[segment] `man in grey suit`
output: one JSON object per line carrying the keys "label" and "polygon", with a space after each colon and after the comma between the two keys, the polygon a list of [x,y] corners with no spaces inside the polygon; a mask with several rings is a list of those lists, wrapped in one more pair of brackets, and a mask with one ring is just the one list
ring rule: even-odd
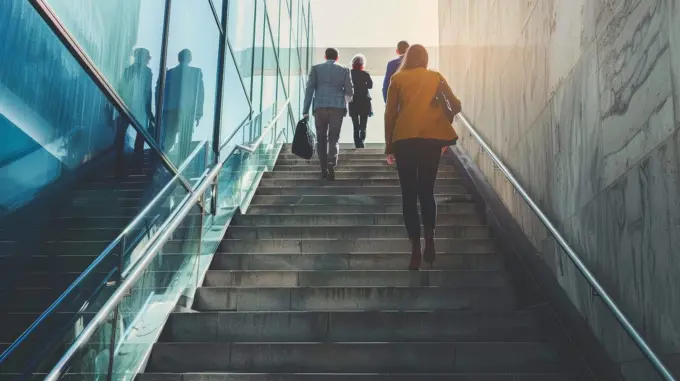
{"label": "man in grey suit", "polygon": [[337,63],[338,57],[338,51],[333,48],[328,48],[325,53],[326,62],[312,67],[309,75],[304,102],[303,115],[307,119],[312,101],[314,98],[314,112],[317,137],[317,150],[323,177],[331,180],[335,180],[335,172],[338,162],[339,140],[343,119],[347,113],[347,105],[352,99],[354,92],[349,69]]}

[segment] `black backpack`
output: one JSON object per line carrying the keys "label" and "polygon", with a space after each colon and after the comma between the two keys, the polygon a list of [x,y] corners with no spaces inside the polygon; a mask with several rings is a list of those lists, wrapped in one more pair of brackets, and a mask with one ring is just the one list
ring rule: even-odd
{"label": "black backpack", "polygon": [[297,123],[292,145],[292,153],[300,158],[308,160],[312,158],[315,152],[315,136],[309,126],[309,118],[304,118]]}

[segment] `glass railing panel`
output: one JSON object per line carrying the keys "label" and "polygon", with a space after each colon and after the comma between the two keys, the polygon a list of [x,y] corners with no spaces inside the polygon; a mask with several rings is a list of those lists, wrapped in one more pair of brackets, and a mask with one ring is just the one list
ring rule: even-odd
{"label": "glass railing panel", "polygon": [[[170,181],[163,167],[155,171],[150,185],[127,193],[123,199],[114,198],[115,203],[105,196],[112,191],[106,187],[91,190],[88,199],[109,200],[104,213],[85,217],[85,222],[100,224],[97,229],[92,229],[89,234],[97,234],[98,239],[105,240],[104,234],[109,231],[116,233],[102,243],[104,248],[96,249],[93,241],[85,241],[80,245],[70,245],[73,249],[68,253],[44,258],[43,261],[54,262],[53,269],[46,274],[59,273],[61,268],[74,269],[74,263],[80,264],[95,260],[89,268],[83,267],[77,272],[82,274],[62,293],[54,296],[54,304],[35,320],[35,325],[27,330],[25,337],[18,338],[14,346],[9,348],[0,360],[0,367],[7,363],[23,364],[23,371],[30,372],[33,358],[52,366],[53,359],[47,354],[69,345],[69,340],[77,335],[77,319],[81,316],[81,306],[89,306],[98,301],[106,301],[120,283],[120,275],[124,278],[140,259],[144,248],[156,235],[189,193],[182,183],[183,178],[194,178],[198,183],[205,174],[207,144],[196,148],[189,159],[180,169],[181,173]],[[131,200],[140,208],[134,210],[138,215],[128,217],[129,223],[125,228],[111,225],[111,213],[129,208]],[[125,177],[125,181],[138,181],[134,178]],[[94,312],[98,310],[88,307],[87,311]],[[42,267],[49,268],[49,262]],[[200,227],[199,223],[191,228]],[[110,275],[112,271],[119,275]]]}
{"label": "glass railing panel", "polygon": [[202,180],[205,173],[208,145],[203,145],[195,148],[192,154],[180,169],[180,174],[161,189],[154,192],[147,192],[143,194],[143,203],[146,207],[133,223],[128,226],[119,239],[124,244],[124,253],[120,267],[124,277],[141,257],[145,244],[149,242],[173,213],[183,199],[190,193],[181,183],[181,179],[189,179],[192,185]]}
{"label": "glass railing panel", "polygon": [[[75,354],[70,363],[66,367],[67,371],[60,379],[65,381],[84,380],[98,381],[106,379],[112,365],[111,350],[111,343],[114,336],[119,336],[121,328],[115,311],[105,321],[83,347]],[[46,369],[38,372],[26,380],[43,380],[50,369]],[[63,350],[67,350],[70,346],[65,346]],[[83,327],[88,323],[83,320]]]}
{"label": "glass railing panel", "polygon": [[172,234],[171,238],[155,256],[140,278],[136,282],[130,292],[119,305],[118,325],[121,332],[114,345],[114,371],[112,380],[132,380],[139,370],[146,355],[160,335],[165,320],[178,303],[185,289],[195,284],[196,275],[201,249],[203,214],[200,206],[196,205],[188,215],[184,217]]}
{"label": "glass railing panel", "polygon": [[[263,126],[263,131],[259,145],[253,153],[243,152],[242,165],[243,179],[241,183],[241,187],[242,199],[240,205],[241,210],[245,212],[253,197],[256,191],[263,173],[269,171],[273,170],[281,148],[283,143],[283,137],[281,133],[284,119],[280,118],[281,123],[276,122],[272,123],[270,118],[266,126]],[[274,109],[276,105],[271,105],[272,110],[267,113],[269,115],[286,115],[280,113]]]}

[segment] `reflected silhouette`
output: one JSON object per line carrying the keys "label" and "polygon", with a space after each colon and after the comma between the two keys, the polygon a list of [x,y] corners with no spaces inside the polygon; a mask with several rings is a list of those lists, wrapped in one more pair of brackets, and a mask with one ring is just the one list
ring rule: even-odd
{"label": "reflected silhouette", "polygon": [[203,75],[201,69],[190,66],[192,59],[192,52],[188,49],[184,49],[178,53],[179,64],[166,72],[165,91],[163,101],[163,134],[161,138],[165,151],[175,158],[178,166],[187,158],[191,151],[194,126],[198,124],[203,116],[204,100],[204,90]]}
{"label": "reflected silhouette", "polygon": [[[152,80],[153,74],[149,64],[151,59],[151,55],[148,49],[142,48],[136,48],[133,53],[134,62],[124,70],[122,78],[119,84],[118,89],[120,95],[130,109],[133,115],[149,132],[152,136],[154,127],[153,123],[154,117],[152,106]],[[126,134],[129,124],[125,117],[121,115],[117,120],[116,145],[118,156],[121,157],[124,152]],[[134,147],[135,153],[142,153],[145,141],[141,134],[136,135]]]}

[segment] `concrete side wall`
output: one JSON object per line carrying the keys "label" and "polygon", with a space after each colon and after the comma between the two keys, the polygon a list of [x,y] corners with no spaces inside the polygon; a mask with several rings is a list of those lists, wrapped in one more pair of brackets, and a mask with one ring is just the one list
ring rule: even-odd
{"label": "concrete side wall", "polygon": [[[440,43],[439,67],[463,102],[464,111],[558,227],[656,351],[664,354],[666,362],[680,372],[680,131],[680,0],[439,0]],[[629,380],[654,380],[647,364],[600,299],[591,297],[590,287],[525,204],[460,125],[461,146],[478,163],[578,309]]]}

